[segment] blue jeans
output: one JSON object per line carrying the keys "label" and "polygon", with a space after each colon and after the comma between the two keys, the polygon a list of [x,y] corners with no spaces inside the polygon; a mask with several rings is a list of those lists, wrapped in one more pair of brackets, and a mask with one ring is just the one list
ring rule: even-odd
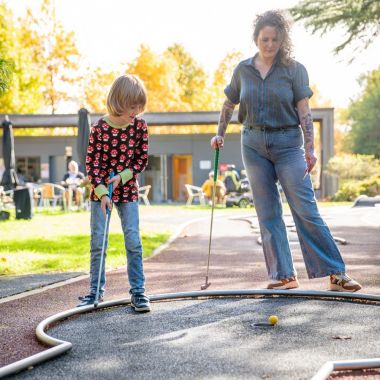
{"label": "blue jeans", "polygon": [[[144,293],[145,289],[144,287],[145,281],[143,269],[142,250],[139,228],[139,211],[137,202],[131,202],[127,203],[114,203],[114,206],[117,210],[119,215],[124,236],[125,246],[127,254],[127,269],[130,286],[130,294],[139,294]],[[90,273],[90,293],[95,295],[97,288],[103,239],[106,219],[100,207],[100,202],[91,201],[91,237],[90,250],[91,254]],[[105,256],[101,273],[100,290],[100,295],[104,294],[105,286]],[[108,233],[107,233],[105,253],[108,243]]]}
{"label": "blue jeans", "polygon": [[278,279],[289,278],[296,275],[286,229],[283,219],[282,205],[277,183],[279,181],[287,199],[295,224],[307,272],[309,278],[323,277],[332,274],[345,273],[345,265],[335,242],[328,228],[319,213],[310,176],[304,177],[306,165],[302,128],[292,128],[275,131],[243,128],[241,137],[242,149],[242,156],[252,190],[262,238],[262,243],[268,274],[271,279]]}

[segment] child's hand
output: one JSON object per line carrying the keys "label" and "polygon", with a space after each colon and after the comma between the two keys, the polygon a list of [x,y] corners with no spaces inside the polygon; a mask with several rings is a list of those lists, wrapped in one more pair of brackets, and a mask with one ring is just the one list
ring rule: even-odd
{"label": "child's hand", "polygon": [[112,204],[110,198],[109,199],[108,195],[103,195],[101,199],[101,208],[104,214],[104,216],[106,216],[107,208],[111,211],[112,209]]}
{"label": "child's hand", "polygon": [[121,177],[118,173],[117,175],[110,179],[109,178],[108,184],[113,183],[113,189],[117,188],[119,184],[121,181]]}

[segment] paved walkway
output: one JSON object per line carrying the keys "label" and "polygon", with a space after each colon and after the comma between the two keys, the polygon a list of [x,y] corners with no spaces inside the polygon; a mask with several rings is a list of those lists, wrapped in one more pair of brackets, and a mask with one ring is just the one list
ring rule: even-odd
{"label": "paved walkway", "polygon": [[[266,273],[261,246],[257,244],[257,233],[251,226],[251,222],[255,223],[255,219],[246,212],[242,216],[248,220],[234,220],[235,214],[216,209],[215,217],[210,274],[211,285],[210,289],[226,289],[261,288],[265,285]],[[34,336],[35,327],[40,321],[53,314],[74,307],[77,302],[77,296],[87,291],[88,279],[79,281],[16,300],[0,303],[1,320],[0,325],[1,336],[0,341],[0,367],[45,349],[36,340]],[[192,215],[200,220],[186,227],[174,242],[160,254],[151,258],[144,263],[147,281],[147,293],[152,294],[181,291],[199,290],[204,282],[208,249],[209,219],[203,211]],[[348,244],[340,246],[347,265],[347,272],[364,284],[363,293],[380,294],[380,259],[378,247],[380,246],[380,208],[347,208],[336,207],[331,209],[320,209],[334,235],[347,239]],[[128,297],[127,277],[124,270],[117,270],[108,274],[106,300]],[[292,243],[295,264],[299,274],[301,289],[323,290],[327,288],[327,279],[307,280],[298,244]],[[172,217],[165,216],[167,225],[172,223],[172,228],[189,218],[188,213],[174,223]],[[379,356],[379,353],[369,352],[368,357]],[[153,227],[154,219],[159,220],[159,216],[150,216]],[[323,346],[314,354],[323,353]],[[358,306],[350,305],[353,309]]]}

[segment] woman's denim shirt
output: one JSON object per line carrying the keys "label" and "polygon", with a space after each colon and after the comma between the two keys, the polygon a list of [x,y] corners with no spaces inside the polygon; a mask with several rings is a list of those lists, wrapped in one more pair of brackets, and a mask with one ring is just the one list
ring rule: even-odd
{"label": "woman's denim shirt", "polygon": [[259,125],[275,128],[299,125],[299,119],[296,107],[297,102],[306,97],[311,97],[313,93],[309,86],[309,81],[307,72],[304,66],[297,61],[293,61],[287,66],[281,63],[279,60],[275,61],[265,78],[263,80],[260,73],[255,67],[253,62],[257,55],[240,62],[234,71],[230,84],[226,86],[224,91],[228,99],[235,104],[239,104],[238,121],[246,127]]}

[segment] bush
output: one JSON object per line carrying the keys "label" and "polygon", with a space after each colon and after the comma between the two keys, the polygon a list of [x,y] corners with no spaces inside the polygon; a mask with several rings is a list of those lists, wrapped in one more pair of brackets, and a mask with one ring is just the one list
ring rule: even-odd
{"label": "bush", "polygon": [[375,195],[380,195],[380,175],[375,175],[370,178],[363,181],[347,182],[341,186],[339,190],[332,199],[335,201],[353,201],[360,195],[366,195],[372,197],[377,196]]}
{"label": "bush", "polygon": [[344,155],[335,156],[330,159],[327,165],[327,173],[338,176],[340,181],[344,183],[348,180],[363,180],[380,173],[380,160],[371,155],[366,155],[342,154]]}
{"label": "bush", "polygon": [[380,195],[380,174],[379,174],[361,182],[360,183],[360,194],[362,194],[373,197],[373,196]]}
{"label": "bush", "polygon": [[360,186],[358,182],[348,182],[341,186],[340,188],[334,196],[332,201],[352,201],[356,199],[360,194]]}

